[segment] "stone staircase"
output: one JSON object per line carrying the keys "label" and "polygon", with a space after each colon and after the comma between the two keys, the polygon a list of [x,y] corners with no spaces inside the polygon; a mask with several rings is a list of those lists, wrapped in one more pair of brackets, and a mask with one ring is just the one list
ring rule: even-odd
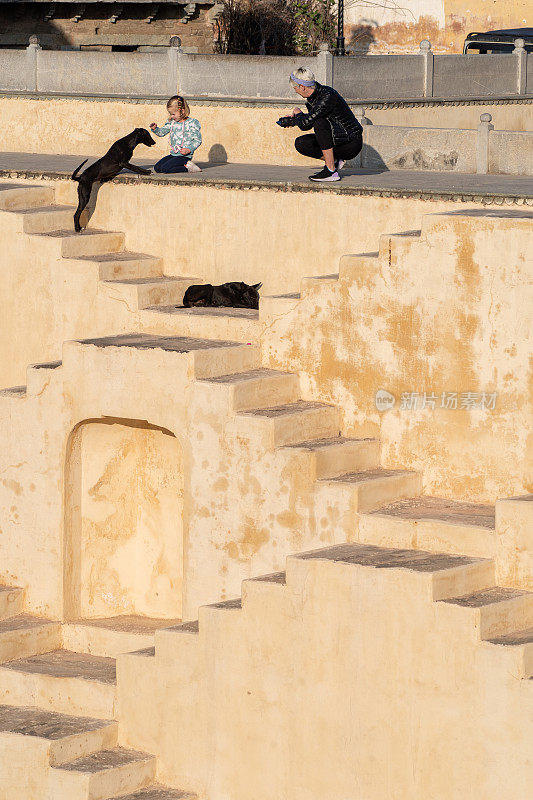
{"label": "stone staircase", "polygon": [[16,216],[20,223],[20,231],[39,238],[38,247],[50,247],[51,255],[58,254],[65,260],[66,273],[76,268],[95,273],[106,296],[124,305],[131,312],[139,311],[139,329],[146,332],[204,338],[206,330],[213,330],[214,338],[257,341],[259,337],[259,311],[250,309],[220,309],[198,308],[186,309],[181,307],[185,290],[192,284],[204,283],[202,278],[192,276],[164,275],[162,259],[148,254],[132,252],[125,249],[125,237],[123,233],[88,228],[76,234],[73,228],[74,206],[54,204],[54,188],[0,183],[0,212],[6,212]]}
{"label": "stone staircase", "polygon": [[65,267],[67,273],[73,260],[87,270],[96,271],[104,290],[112,297],[127,304],[132,310],[150,307],[181,305],[186,288],[192,283],[202,283],[200,278],[164,275],[162,259],[150,255],[126,251],[124,233],[90,229],[75,234],[73,227],[73,216],[75,207],[54,204],[54,189],[50,187],[21,185],[4,183],[0,185],[0,212],[8,212],[20,219],[20,230],[31,236],[39,237],[38,248],[48,247],[66,260]]}
{"label": "stone staircase", "polygon": [[[191,800],[195,796],[165,787],[155,782],[156,759],[152,755],[118,746],[117,695],[115,658],[67,650],[61,645],[82,639],[86,649],[90,651],[90,631],[104,626],[107,631],[107,648],[117,653],[128,646],[143,644],[153,640],[156,627],[168,625],[170,621],[140,620],[125,618],[112,621],[95,620],[62,627],[60,623],[37,619],[23,614],[23,590],[3,585],[0,589],[0,764],[0,796],[6,800],[104,800],[117,797],[133,800]],[[106,649],[98,638],[95,648]],[[118,641],[112,639],[114,628],[118,634]],[[85,627],[85,636],[79,633]]]}
{"label": "stone staircase", "polygon": [[[400,546],[406,545],[457,552],[461,546],[473,555],[493,557],[495,542],[494,506],[462,503],[421,495],[421,480],[414,471],[382,468],[375,440],[346,439],[339,435],[342,425],[340,409],[303,399],[294,383],[296,376],[279,370],[265,369],[259,356],[253,363],[234,371],[203,379],[211,392],[229,394],[228,412],[234,413],[239,425],[269,448],[274,448],[315,477],[317,497],[322,491],[360,517],[343,528],[345,538]],[[390,259],[393,249],[417,246],[422,235],[430,236],[436,224],[442,226],[443,215],[426,215],[421,229],[381,236],[378,252],[342,256],[338,274],[303,278],[300,294],[261,298],[262,335],[258,333],[258,313],[243,309],[180,309],[170,304],[166,289],[172,293],[172,303],[180,303],[185,287],[196,278],[174,278],[163,275],[161,261],[153,256],[124,252],[124,234],[88,230],[78,235],[64,227],[71,222],[72,207],[53,205],[53,189],[3,184],[0,188],[0,209],[20,215],[24,232],[60,243],[62,256],[97,265],[101,281],[130,307],[142,308],[141,330],[159,336],[175,337],[177,331],[188,340],[205,335],[206,329],[218,344],[231,343],[223,337],[236,336],[232,343],[261,340],[268,364],[269,337],[277,319],[291,314],[308,295],[345,280],[363,279],[366,271],[374,272],[380,259]],[[2,391],[5,397],[24,398],[23,386]]]}
{"label": "stone staircase", "polygon": [[[260,751],[268,755],[274,783],[286,797],[296,790],[282,764],[299,762],[299,773],[313,766],[305,724],[311,725],[316,759],[325,747],[344,755],[336,764],[336,787],[329,796],[346,796],[354,774],[358,774],[357,796],[387,796],[373,783],[366,785],[363,764],[382,745],[393,760],[402,759],[405,723],[414,714],[422,740],[433,737],[433,715],[438,708],[443,732],[449,726],[462,741],[460,719],[466,724],[465,740],[489,762],[502,730],[526,737],[531,728],[530,708],[533,697],[533,593],[496,585],[492,560],[351,543],[291,556],[284,571],[243,581],[242,598],[200,607],[197,621],[158,631],[154,650],[121,655],[118,660],[122,734],[130,746],[160,748],[162,772],[173,785],[180,781],[203,796],[207,789],[205,772],[224,775],[237,767],[230,754],[247,749],[252,763],[261,763]],[[397,702],[407,685],[412,708],[397,707],[398,720],[382,726],[378,702],[367,708],[364,697],[384,693]],[[143,729],[140,723],[149,708],[156,708],[173,744],[172,752],[165,747],[155,723]],[[452,686],[460,716],[448,718],[441,704],[431,705]],[[271,758],[274,745],[266,721],[275,724],[283,759]],[[521,749],[519,787],[528,773],[526,747]],[[158,688],[164,675],[174,676],[164,698]],[[508,771],[508,761],[492,766],[491,774]],[[408,786],[394,784],[398,796],[410,796]],[[253,797],[257,771],[246,773]],[[195,743],[194,766],[188,758],[188,745]],[[458,797],[456,787],[436,796]],[[291,726],[291,714],[299,713],[298,728]],[[470,714],[476,719],[473,727],[465,722]],[[133,696],[132,687],[145,687]],[[483,713],[477,715],[478,696]],[[495,698],[506,697],[503,707]]]}
{"label": "stone staircase", "polygon": [[220,615],[235,615],[250,607],[250,613],[257,614],[270,604],[305,582],[305,575],[315,568],[324,570],[335,565],[351,565],[369,570],[401,571],[423,591],[432,602],[445,605],[437,606],[438,612],[449,617],[467,630],[471,630],[481,643],[489,645],[488,651],[501,654],[516,665],[519,671],[512,674],[523,679],[533,679],[533,592],[495,585],[494,562],[490,559],[420,550],[383,547],[361,543],[348,543],[287,557],[287,571],[251,578],[242,582],[242,597],[201,607],[197,620],[158,630],[155,639],[155,647],[146,651],[123,654],[119,657],[125,662],[148,658],[179,661],[181,650],[192,638],[212,635],[213,627]]}

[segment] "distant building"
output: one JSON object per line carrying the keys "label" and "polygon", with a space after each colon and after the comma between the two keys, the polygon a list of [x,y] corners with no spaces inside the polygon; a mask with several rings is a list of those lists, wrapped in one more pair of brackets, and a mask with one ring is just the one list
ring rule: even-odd
{"label": "distant building", "polygon": [[185,0],[160,0],[153,2],[146,0],[130,0],[126,2],[101,2],[97,0],[86,0],[82,2],[72,2],[41,0],[22,2],[18,0],[0,0],[0,47],[26,47],[30,34],[37,34],[42,48],[54,49],[136,50],[140,48],[168,46],[171,36],[179,36],[185,49],[191,52],[213,53],[213,41],[216,34],[215,20],[222,6],[214,0],[202,0],[198,3]]}
{"label": "distant building", "polygon": [[523,28],[533,25],[532,0],[495,0],[489,3],[485,0],[345,0],[345,16],[348,49],[363,53],[407,53],[415,50],[422,39],[430,39],[435,52],[462,52],[464,40],[470,31],[486,31],[505,28]]}

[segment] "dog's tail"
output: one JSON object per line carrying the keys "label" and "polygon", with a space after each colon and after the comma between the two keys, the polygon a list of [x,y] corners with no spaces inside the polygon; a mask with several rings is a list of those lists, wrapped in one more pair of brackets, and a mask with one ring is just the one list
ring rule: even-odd
{"label": "dog's tail", "polygon": [[79,181],[79,177],[77,177],[79,172],[84,165],[86,162],[87,164],[88,159],[87,159],[79,165],[73,173],[71,177],[71,179],[75,181]]}

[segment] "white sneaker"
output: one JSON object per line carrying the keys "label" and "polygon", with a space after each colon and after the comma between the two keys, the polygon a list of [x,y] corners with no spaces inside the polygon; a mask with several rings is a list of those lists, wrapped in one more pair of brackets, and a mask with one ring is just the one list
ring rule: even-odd
{"label": "white sneaker", "polygon": [[343,159],[339,159],[339,160],[335,162],[337,172],[342,169],[345,164],[345,162]]}
{"label": "white sneaker", "polygon": [[191,161],[188,161],[186,165],[185,165],[188,172],[199,172],[203,171],[201,169],[194,161],[190,160]]}

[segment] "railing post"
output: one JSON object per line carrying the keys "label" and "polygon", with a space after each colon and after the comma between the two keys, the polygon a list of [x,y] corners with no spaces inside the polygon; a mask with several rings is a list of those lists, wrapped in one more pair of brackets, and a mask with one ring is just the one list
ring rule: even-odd
{"label": "railing post", "polygon": [[433,97],[433,92],[434,60],[434,55],[431,48],[431,44],[429,40],[421,40],[419,47],[419,54],[423,59],[423,97]]}
{"label": "railing post", "polygon": [[327,42],[323,42],[320,46],[317,58],[317,68],[315,76],[319,82],[325,85],[333,86],[334,76],[334,71],[333,67],[334,61],[333,56],[329,49],[329,46]]}
{"label": "railing post", "polygon": [[490,131],[494,130],[494,125],[491,124],[492,117],[490,113],[484,113],[480,115],[480,121],[477,130],[476,155],[476,168],[478,174],[488,174],[489,170],[489,147]]}
{"label": "railing post", "polygon": [[526,41],[522,38],[518,38],[513,41],[515,46],[513,52],[517,59],[517,95],[523,95],[526,93],[527,71],[527,54],[524,46]]}
{"label": "railing post", "polygon": [[180,77],[179,62],[180,56],[183,52],[181,46],[181,40],[179,36],[172,36],[170,39],[168,51],[168,89],[167,93],[171,96],[180,91],[181,75]]}
{"label": "railing post", "polygon": [[365,142],[365,127],[372,125],[372,121],[365,116],[365,108],[361,106],[355,106],[353,109],[353,113],[363,128],[363,146],[360,152],[353,160],[353,166],[362,168],[364,166],[363,159],[363,154]]}
{"label": "railing post", "polygon": [[29,43],[26,49],[26,77],[25,82],[27,91],[32,92],[38,92],[38,54],[41,49],[38,37],[34,34],[29,37]]}

